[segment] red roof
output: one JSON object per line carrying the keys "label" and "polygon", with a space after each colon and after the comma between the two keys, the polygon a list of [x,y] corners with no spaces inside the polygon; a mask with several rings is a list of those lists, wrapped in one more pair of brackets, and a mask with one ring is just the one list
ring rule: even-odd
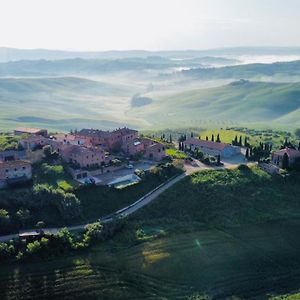
{"label": "red roof", "polygon": [[282,156],[286,153],[289,157],[300,157],[300,151],[298,150],[297,150],[290,148],[285,148],[274,152],[275,155]]}
{"label": "red roof", "polygon": [[193,138],[191,138],[184,141],[184,144],[190,145],[191,144],[195,146],[216,150],[222,151],[227,147],[232,145],[221,143],[220,143],[209,141]]}
{"label": "red roof", "polygon": [[122,136],[127,135],[134,134],[138,132],[137,130],[129,129],[131,128],[123,127],[125,128],[120,128],[113,131],[115,133],[120,133]]}

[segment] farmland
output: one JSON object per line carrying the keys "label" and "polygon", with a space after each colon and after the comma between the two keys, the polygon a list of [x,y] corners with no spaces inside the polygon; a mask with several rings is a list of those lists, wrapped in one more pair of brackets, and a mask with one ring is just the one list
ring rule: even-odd
{"label": "farmland", "polygon": [[0,273],[0,289],[7,299],[17,299],[20,294],[26,299],[59,299],[63,297],[67,299],[147,299],[194,299],[188,297],[204,295],[220,298],[235,296],[239,298],[261,297],[265,299],[299,289],[300,263],[298,253],[300,249],[300,225],[298,212],[299,202],[299,191],[298,178],[285,179],[272,177],[257,169],[250,169],[215,171],[206,171],[187,178],[129,219],[124,230],[110,241],[96,246],[89,251],[74,256],[43,261],[43,263],[31,261],[16,265],[2,265]]}

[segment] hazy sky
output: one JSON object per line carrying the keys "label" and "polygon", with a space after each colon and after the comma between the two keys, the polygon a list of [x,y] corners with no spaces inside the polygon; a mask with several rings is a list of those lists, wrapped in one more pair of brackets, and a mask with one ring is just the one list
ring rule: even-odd
{"label": "hazy sky", "polygon": [[234,46],[300,46],[300,0],[0,0],[0,46],[23,48],[39,48],[85,50],[136,49],[162,50],[173,49],[197,49]]}

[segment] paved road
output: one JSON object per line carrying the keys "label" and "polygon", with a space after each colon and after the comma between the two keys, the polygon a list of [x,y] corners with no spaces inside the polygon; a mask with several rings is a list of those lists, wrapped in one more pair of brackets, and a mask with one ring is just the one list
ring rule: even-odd
{"label": "paved road", "polygon": [[[132,204],[126,207],[121,209],[114,213],[107,216],[104,216],[100,218],[104,223],[111,222],[115,216],[119,216],[126,217],[140,209],[148,204],[156,198],[162,193],[187,176],[200,171],[208,169],[212,169],[213,168],[204,164],[199,161],[195,160],[192,164],[185,164],[185,172],[175,177],[170,179],[145,195],[138,200]],[[12,235],[0,236],[0,242],[5,242],[10,240],[19,238],[19,234],[14,234]],[[70,226],[67,227],[69,231],[83,230],[87,224],[80,224],[82,225]],[[42,229],[46,233],[53,234],[57,234],[63,227],[59,228],[48,228]],[[35,229],[29,229],[25,232],[35,232]],[[232,164],[231,167],[235,167]],[[221,168],[219,167],[213,167],[216,168]]]}
{"label": "paved road", "polygon": [[[113,214],[107,215],[109,216],[104,216],[100,218],[104,223],[110,222],[113,220],[113,216],[118,216],[122,215],[124,217],[129,215],[148,204],[156,198],[162,193],[169,188],[182,179],[190,174],[190,172],[185,172],[176,177],[169,180],[148,193],[132,204],[126,207],[119,210]],[[10,240],[19,238],[19,234],[13,234],[11,235],[0,236],[0,242],[5,242]],[[80,224],[82,225],[70,226],[67,227],[69,231],[83,230],[87,224]],[[59,228],[48,228],[42,229],[46,233],[53,234],[57,234],[63,227]],[[37,231],[34,229],[29,229],[21,233],[33,233]],[[199,168],[195,168],[195,171]]]}

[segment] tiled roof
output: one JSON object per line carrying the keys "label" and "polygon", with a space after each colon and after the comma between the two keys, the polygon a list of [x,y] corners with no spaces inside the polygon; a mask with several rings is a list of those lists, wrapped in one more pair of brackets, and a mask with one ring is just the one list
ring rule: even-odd
{"label": "tiled roof", "polygon": [[32,136],[28,136],[27,138],[20,140],[22,141],[33,142],[35,141],[46,140],[46,138],[40,135],[30,135]]}
{"label": "tiled roof", "polygon": [[17,131],[28,133],[35,134],[41,131],[43,129],[24,127],[18,127],[20,128],[16,128],[16,132]]}
{"label": "tiled roof", "polygon": [[101,136],[106,137],[110,135],[111,133],[108,131],[104,131],[96,129],[84,129],[80,130],[77,134],[77,135],[82,136],[91,136],[89,137],[97,136]]}
{"label": "tiled roof", "polygon": [[12,160],[14,161],[10,161],[0,162],[0,168],[13,168],[21,166],[28,166],[32,164],[28,161],[20,160]]}
{"label": "tiled roof", "polygon": [[194,138],[190,138],[183,142],[188,145],[192,144],[192,145],[209,149],[222,151],[227,147],[232,145],[221,143],[220,143],[209,141]]}
{"label": "tiled roof", "polygon": [[61,133],[63,134],[58,134],[54,135],[54,138],[58,140],[65,140],[74,141],[76,137],[74,135],[70,134],[65,134]]}
{"label": "tiled roof", "polygon": [[112,132],[116,133],[120,133],[122,135],[126,135],[133,134],[139,132],[136,130],[130,129],[126,127],[122,128],[120,128],[115,130],[115,131]]}
{"label": "tiled roof", "polygon": [[282,156],[286,153],[289,157],[300,157],[300,151],[298,150],[297,150],[290,148],[285,148],[274,152],[275,155]]}
{"label": "tiled roof", "polygon": [[97,147],[89,147],[89,148],[82,146],[72,145],[66,150],[76,155],[84,155],[90,153],[104,152],[101,148]]}

